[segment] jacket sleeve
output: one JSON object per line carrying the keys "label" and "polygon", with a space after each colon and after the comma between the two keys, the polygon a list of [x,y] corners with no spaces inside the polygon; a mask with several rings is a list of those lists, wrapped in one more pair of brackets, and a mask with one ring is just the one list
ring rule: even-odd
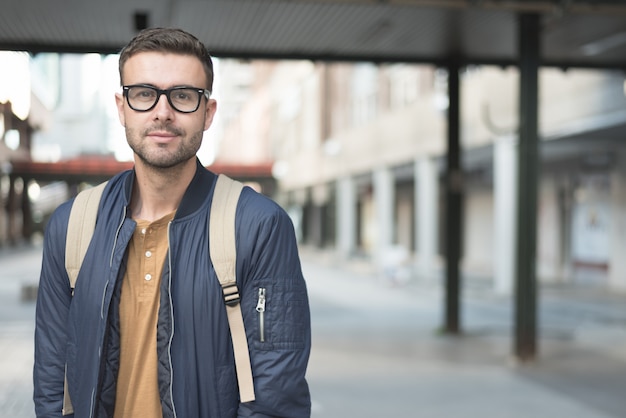
{"label": "jacket sleeve", "polygon": [[65,237],[69,212],[69,204],[64,204],[56,210],[46,227],[44,238],[42,266],[40,276],[36,308],[35,350],[33,379],[34,383],[34,399],[36,416],[40,418],[56,418],[62,416],[62,409],[64,386],[65,364],[67,340],[67,325],[71,294],[68,277],[64,265]]}
{"label": "jacket sleeve", "polygon": [[[242,285],[242,308],[250,352],[256,400],[248,403],[240,403],[237,417],[284,417],[297,418],[310,417],[311,406],[309,389],[305,377],[311,346],[310,312],[306,286],[300,263],[293,225],[286,212],[272,201],[258,199],[251,205],[248,199],[240,202],[237,218],[241,220],[238,230],[238,247],[237,251],[238,279]],[[257,310],[261,289],[265,298],[265,310],[262,315]]]}

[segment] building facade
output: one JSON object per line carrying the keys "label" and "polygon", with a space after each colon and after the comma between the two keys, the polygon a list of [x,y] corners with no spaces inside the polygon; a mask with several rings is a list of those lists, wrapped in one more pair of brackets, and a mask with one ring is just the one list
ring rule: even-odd
{"label": "building facade", "polygon": [[[316,63],[299,61],[275,63],[253,62],[254,71],[263,72],[263,79],[250,90],[250,102],[257,113],[241,112],[232,126],[245,126],[269,148],[275,160],[274,173],[280,184],[277,199],[292,214],[302,245],[328,250],[341,259],[364,259],[383,272],[389,263],[405,266],[413,279],[438,278],[442,273],[443,227],[443,181],[446,148],[447,72],[424,64]],[[539,281],[574,283],[626,291],[625,233],[626,183],[626,103],[623,72],[547,69],[540,72],[540,110],[541,164],[538,213],[537,273]],[[498,292],[512,293],[514,266],[518,123],[517,116],[519,75],[515,68],[467,67],[461,74],[461,136],[463,151],[463,197],[462,270],[466,277],[487,278]],[[225,138],[237,136],[227,124]]]}

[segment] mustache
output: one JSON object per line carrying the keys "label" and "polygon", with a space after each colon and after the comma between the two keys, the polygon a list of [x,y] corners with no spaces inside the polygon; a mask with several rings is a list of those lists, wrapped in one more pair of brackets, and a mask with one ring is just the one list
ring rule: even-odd
{"label": "mustache", "polygon": [[169,133],[173,135],[181,136],[185,133],[182,130],[172,126],[168,125],[156,125],[148,128],[143,131],[143,136],[145,136],[149,135],[154,132],[165,132]]}

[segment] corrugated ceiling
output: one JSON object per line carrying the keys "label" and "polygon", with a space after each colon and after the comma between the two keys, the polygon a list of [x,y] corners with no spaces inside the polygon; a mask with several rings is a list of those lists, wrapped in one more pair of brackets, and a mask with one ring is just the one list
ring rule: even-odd
{"label": "corrugated ceiling", "polygon": [[514,64],[517,56],[517,15],[522,12],[541,12],[543,22],[542,55],[544,65],[608,67],[626,68],[626,1],[599,1],[429,0],[379,1],[351,0],[155,0],[65,0],[4,0],[0,8],[0,49],[25,50],[33,52],[115,52],[133,36],[144,16],[149,26],[175,26],[191,31],[204,41],[215,56],[249,58],[302,58],[322,60],[355,60],[423,62],[444,63],[451,59],[469,63]]}

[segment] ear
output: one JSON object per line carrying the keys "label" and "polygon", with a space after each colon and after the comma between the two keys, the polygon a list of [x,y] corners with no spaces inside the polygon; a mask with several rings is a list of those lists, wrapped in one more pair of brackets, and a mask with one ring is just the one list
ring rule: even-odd
{"label": "ear", "polygon": [[124,104],[124,99],[123,95],[119,93],[115,93],[115,100],[118,112],[118,115],[121,125],[125,127],[125,123]]}
{"label": "ear", "polygon": [[205,116],[204,131],[208,130],[212,123],[212,121],[217,109],[217,104],[216,100],[212,99],[208,99],[205,112]]}

